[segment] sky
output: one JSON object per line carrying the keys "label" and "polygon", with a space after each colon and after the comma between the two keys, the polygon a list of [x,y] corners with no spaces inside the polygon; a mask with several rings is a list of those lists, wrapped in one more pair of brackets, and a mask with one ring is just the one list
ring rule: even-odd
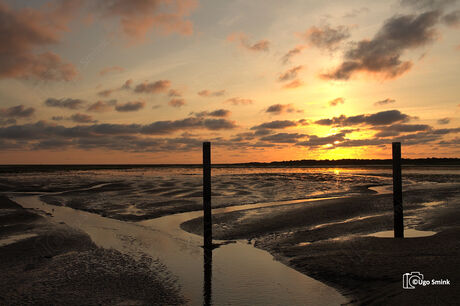
{"label": "sky", "polygon": [[460,0],[335,1],[276,0],[114,0],[12,1],[0,0],[0,156],[2,164],[88,164],[201,163],[201,142],[211,141],[213,163],[260,162],[306,159],[391,158],[391,142],[402,142],[402,155],[406,158],[442,157],[460,157],[460,100],[459,96],[460,42]]}

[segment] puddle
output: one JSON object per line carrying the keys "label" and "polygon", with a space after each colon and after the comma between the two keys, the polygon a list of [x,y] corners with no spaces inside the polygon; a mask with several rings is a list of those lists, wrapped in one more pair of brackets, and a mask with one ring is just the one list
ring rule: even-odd
{"label": "puddle", "polygon": [[[417,182],[409,181],[403,183],[403,191],[407,191],[416,190],[426,189],[431,190],[439,188],[447,188],[455,186],[459,186],[459,184],[457,183],[448,183],[426,182]],[[379,186],[374,186],[367,188],[369,189],[377,192],[377,194],[392,194],[393,190],[393,186],[391,185],[383,185]]]}
{"label": "puddle", "polygon": [[[436,234],[438,232],[430,231],[421,231],[413,229],[404,229],[404,238],[414,238],[431,236]],[[382,232],[378,232],[367,235],[365,236],[369,236],[383,238],[394,238],[394,231],[380,231]]]}
{"label": "puddle", "polygon": [[370,190],[377,192],[377,194],[391,194],[392,192],[393,186],[391,185],[383,185],[379,186],[374,186],[367,188]]}
{"label": "puddle", "polygon": [[426,202],[422,203],[423,206],[430,207],[442,205],[447,203],[443,201],[433,201],[431,202]]}
{"label": "puddle", "polygon": [[376,214],[367,216],[359,216],[343,220],[326,223],[321,224],[313,226],[309,229],[313,230],[322,228],[333,225],[344,224],[353,222],[360,221],[368,219],[375,218],[383,216],[388,215],[388,213],[384,213],[380,214]]}
{"label": "puddle", "polygon": [[[243,305],[338,305],[343,304],[348,301],[334,289],[278,262],[268,253],[242,241],[221,246],[211,252],[202,250],[203,238],[180,229],[180,223],[202,215],[202,211],[182,213],[136,223],[121,221],[66,207],[51,206],[39,200],[39,196],[25,196],[12,199],[24,207],[38,209],[53,215],[53,222],[62,222],[86,232],[97,245],[108,249],[112,248],[136,258],[147,255],[154,259],[158,258],[178,280],[183,293],[191,305],[226,305],[230,304]],[[266,206],[290,204],[287,201],[283,203],[268,203],[216,209],[212,213],[218,213]]]}

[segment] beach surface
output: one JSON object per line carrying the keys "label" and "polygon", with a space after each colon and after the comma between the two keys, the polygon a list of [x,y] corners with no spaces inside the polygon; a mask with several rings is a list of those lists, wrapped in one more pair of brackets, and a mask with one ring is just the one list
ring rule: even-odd
{"label": "beach surface", "polygon": [[[276,259],[297,270],[336,288],[349,299],[351,304],[432,305],[455,305],[460,301],[460,206],[458,187],[447,186],[434,189],[415,190],[404,193],[405,227],[422,231],[432,231],[437,233],[426,237],[398,239],[368,236],[376,232],[393,230],[392,194],[372,194],[356,197],[322,200],[305,204],[301,203],[226,213],[213,215],[213,238],[226,240],[235,239],[246,239],[255,246],[271,253]],[[412,272],[421,272],[427,280],[449,279],[451,285],[418,287],[412,290],[402,289],[402,274]],[[202,218],[197,218],[181,224],[182,229],[198,234],[202,233]]]}
{"label": "beach surface", "polygon": [[[216,254],[225,257],[231,245],[240,250],[243,244],[269,252],[276,260],[339,291],[352,304],[383,304],[424,305],[459,304],[460,246],[460,172],[457,168],[406,168],[403,179],[404,222],[407,234],[426,234],[426,237],[398,239],[373,237],[376,233],[393,230],[393,204],[391,192],[391,168],[318,169],[216,169],[213,173],[213,238],[220,243],[230,243],[215,250]],[[11,173],[0,180],[0,189],[7,195],[26,195],[36,199],[35,210],[25,210],[2,196],[1,203],[0,253],[6,259],[1,268],[13,281],[3,281],[0,298],[21,302],[35,301],[70,302],[90,304],[179,304],[184,302],[178,284],[168,276],[171,263],[165,266],[153,259],[163,254],[162,263],[176,256],[165,251],[169,243],[162,245],[151,239],[152,233],[147,224],[175,219],[173,227],[167,223],[161,233],[177,242],[181,251],[189,250],[197,262],[201,264],[201,237],[188,237],[184,231],[198,235],[202,234],[201,203],[201,169],[138,169],[114,171],[81,171],[38,173]],[[402,275],[410,272],[421,272],[426,280],[449,279],[450,285],[417,287],[412,290],[402,289]],[[93,221],[83,233],[73,219],[74,213],[83,219],[88,211]],[[120,238],[116,229],[127,227],[133,242],[120,241],[122,247],[116,251]],[[145,259],[128,255],[133,246],[156,255]],[[53,215],[62,209],[70,222],[60,224]],[[201,295],[202,281],[191,280],[194,294]],[[177,275],[192,268],[179,260]],[[229,283],[239,285],[238,278],[231,278]],[[141,236],[138,226],[144,226]],[[49,204],[46,210],[39,207]],[[104,233],[100,238],[94,233]],[[228,277],[221,273],[214,276]],[[122,251],[126,244],[128,252]]]}
{"label": "beach surface", "polygon": [[113,250],[98,248],[87,235],[64,224],[54,223],[51,217],[24,209],[4,196],[0,196],[0,267],[0,304],[5,305],[170,305],[179,305],[185,303],[174,281],[168,277],[164,267],[160,263],[148,259],[135,261],[130,257]]}

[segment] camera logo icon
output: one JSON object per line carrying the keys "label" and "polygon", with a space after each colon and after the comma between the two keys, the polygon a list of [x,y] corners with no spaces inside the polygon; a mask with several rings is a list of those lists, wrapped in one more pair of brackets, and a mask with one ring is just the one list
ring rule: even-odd
{"label": "camera logo icon", "polygon": [[419,272],[412,272],[410,273],[404,273],[403,276],[403,289],[415,289],[415,286],[420,285],[425,285],[424,282],[424,275]]}

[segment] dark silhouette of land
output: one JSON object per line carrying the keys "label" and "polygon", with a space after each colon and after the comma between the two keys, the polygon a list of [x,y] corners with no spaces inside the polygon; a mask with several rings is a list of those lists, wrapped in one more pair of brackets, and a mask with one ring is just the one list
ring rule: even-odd
{"label": "dark silhouette of land", "polygon": [[[92,170],[108,170],[146,168],[168,168],[172,167],[181,168],[201,168],[203,164],[50,164],[33,164],[29,165],[0,165],[0,173],[50,172],[57,171]],[[352,167],[359,166],[392,166],[392,159],[349,159],[327,160],[294,160],[284,161],[262,162],[233,163],[223,164],[213,164],[212,168],[226,167],[230,168],[233,167],[327,167],[348,166]],[[410,159],[402,158],[402,166],[460,166],[460,158],[439,158],[434,157],[428,158]]]}

